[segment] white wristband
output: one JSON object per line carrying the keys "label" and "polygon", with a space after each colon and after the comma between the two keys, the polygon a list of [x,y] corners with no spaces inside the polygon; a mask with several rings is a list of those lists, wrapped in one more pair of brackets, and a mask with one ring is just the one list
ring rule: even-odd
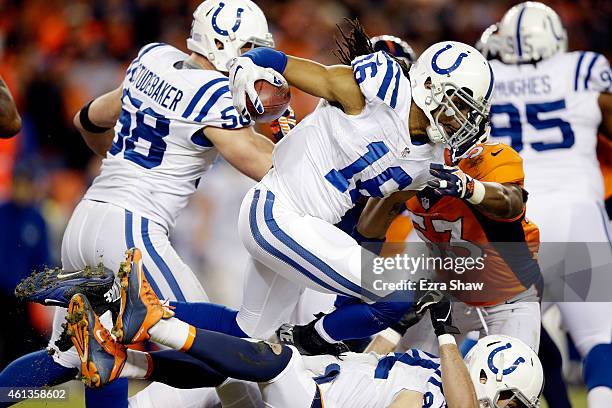
{"label": "white wristband", "polygon": [[466,200],[472,204],[476,205],[480,204],[483,200],[485,196],[485,187],[483,183],[475,179],[474,180],[474,190],[473,195],[469,198]]}
{"label": "white wristband", "polygon": [[445,334],[438,336],[439,347],[440,346],[446,345],[448,344],[452,344],[456,345],[456,342],[454,336],[450,334]]}
{"label": "white wristband", "polygon": [[380,336],[394,345],[396,345],[400,342],[401,338],[401,335],[396,331],[389,327],[389,328],[386,329],[379,333]]}

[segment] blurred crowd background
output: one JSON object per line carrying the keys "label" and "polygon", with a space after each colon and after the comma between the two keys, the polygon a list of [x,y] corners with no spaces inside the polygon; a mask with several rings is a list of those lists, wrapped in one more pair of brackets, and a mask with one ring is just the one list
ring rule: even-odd
{"label": "blurred crowd background", "polygon": [[[192,12],[201,1],[193,0],[0,0],[0,73],[12,91],[23,119],[23,130],[17,137],[0,142],[0,299],[9,298],[16,283],[40,265],[58,265],[62,234],[73,209],[98,170],[100,160],[89,151],[72,125],[72,117],[89,99],[114,88],[122,81],[125,69],[140,47],[149,42],[162,41],[183,49],[189,33]],[[392,34],[404,37],[418,53],[434,42],[451,39],[474,44],[484,29],[496,21],[516,2],[489,0],[314,0],[256,1],[265,12],[279,50],[333,64],[337,25],[346,17],[358,17],[370,35]],[[199,276],[213,299],[234,306],[240,302],[244,252],[238,240],[235,224],[241,199],[252,183],[221,162],[206,178],[172,234],[178,251]],[[598,51],[610,58],[612,0],[576,0],[572,1],[545,1],[559,13],[568,32],[570,48]],[[295,92],[292,102],[299,118],[311,111],[317,101]],[[35,312],[26,326],[44,329],[49,321]],[[0,355],[0,367],[7,356]]]}

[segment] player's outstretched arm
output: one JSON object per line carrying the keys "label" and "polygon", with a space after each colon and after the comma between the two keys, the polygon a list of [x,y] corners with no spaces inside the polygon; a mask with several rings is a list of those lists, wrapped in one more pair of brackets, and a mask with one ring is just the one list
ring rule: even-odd
{"label": "player's outstretched arm", "polygon": [[440,164],[430,164],[430,174],[436,178],[428,182],[429,186],[433,188],[435,193],[439,195],[447,195],[463,199],[476,206],[477,209],[493,218],[504,219],[513,219],[522,214],[524,208],[523,191],[520,185],[512,183],[482,182],[471,177],[457,167],[451,167]]}
{"label": "player's outstretched arm", "polygon": [[13,136],[21,130],[21,119],[12,96],[4,80],[0,76],[0,138],[8,138]]}
{"label": "player's outstretched arm", "polygon": [[268,48],[256,48],[231,61],[229,76],[234,106],[243,116],[248,117],[248,113],[246,109],[246,98],[248,97],[259,112],[263,113],[263,107],[254,86],[256,81],[262,79],[272,83],[280,84],[286,79],[291,85],[314,96],[319,97],[340,105],[347,114],[360,114],[365,104],[365,100],[357,83],[350,67],[340,65],[326,66],[310,60],[285,55],[284,53]]}
{"label": "player's outstretched arm", "polygon": [[402,390],[388,407],[389,408],[421,408],[423,405],[423,394],[419,392],[410,390]]}
{"label": "player's outstretched arm", "polygon": [[447,297],[438,298],[432,291],[431,294],[432,303],[427,307],[430,313],[431,322],[439,343],[439,351],[441,376],[444,395],[448,408],[478,408],[479,406],[474,385],[471,380],[469,373],[460,353],[455,341],[454,335],[460,333],[458,329],[453,325],[452,306],[451,300]]}
{"label": "player's outstretched arm", "polygon": [[471,380],[466,366],[463,360],[456,344],[445,344],[440,346],[439,350],[441,366],[442,380],[444,394],[448,408],[477,408],[479,407],[474,386]]}
{"label": "player's outstretched arm", "polygon": [[274,146],[271,141],[264,136],[254,131],[253,127],[249,127],[238,129],[225,129],[213,127],[206,127],[204,131],[207,137],[215,146],[221,155],[234,167],[242,173],[259,182],[272,167],[272,151]]}
{"label": "player's outstretched arm", "polygon": [[600,126],[600,130],[608,139],[612,140],[612,94],[608,93],[601,93],[598,98],[598,102],[602,115],[602,121]]}
{"label": "player's outstretched arm", "polygon": [[343,65],[326,66],[313,61],[296,57],[288,56],[287,65],[283,73],[289,84],[301,90],[310,94],[327,100],[331,102],[338,102],[343,108],[344,112],[350,115],[361,113],[365,103],[364,97],[354,77],[353,71],[351,67]]}
{"label": "player's outstretched arm", "polygon": [[112,91],[102,95],[89,102],[76,114],[73,120],[74,125],[78,129],[89,148],[98,155],[104,157],[111,146],[114,135],[114,126],[119,117],[121,110],[122,86]]}
{"label": "player's outstretched arm", "polygon": [[360,217],[356,228],[358,233],[365,238],[376,239],[384,239],[387,231],[392,222],[405,208],[404,203],[414,195],[416,191],[409,190],[407,191],[398,191],[382,199],[376,198],[370,198],[367,203]]}

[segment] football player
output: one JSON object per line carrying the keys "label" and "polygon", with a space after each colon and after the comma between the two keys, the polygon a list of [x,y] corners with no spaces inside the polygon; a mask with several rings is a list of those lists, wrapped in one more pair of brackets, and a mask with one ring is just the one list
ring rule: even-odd
{"label": "football player", "polygon": [[[129,66],[123,83],[116,89],[89,102],[75,116],[74,123],[91,149],[103,156],[101,172],[74,211],[64,234],[61,253],[63,273],[55,276],[59,279],[81,279],[91,282],[85,266],[98,264],[102,260],[112,271],[120,265],[122,252],[135,245],[143,247],[147,276],[156,293],[166,299],[181,301],[206,301],[207,296],[196,276],[180,258],[170,243],[168,234],[181,210],[195,191],[206,171],[220,154],[239,171],[255,180],[260,180],[271,167],[272,142],[254,131],[252,122],[241,117],[232,105],[226,66],[229,60],[254,47],[273,47],[274,43],[263,12],[251,0],[206,0],[194,11],[191,35],[187,41],[188,55],[167,44],[155,43],[144,46]],[[57,384],[74,378],[79,359],[74,349],[63,351],[55,344],[61,336],[66,309],[58,307],[54,321],[54,329],[49,345],[52,357],[44,350],[16,361],[0,375],[0,384],[8,386],[37,386]],[[39,371],[23,376],[32,366],[42,367]],[[51,294],[40,292],[40,298],[50,298]],[[123,395],[127,397],[127,384]]]}
{"label": "football player", "polygon": [[[309,323],[313,317],[322,312],[331,310],[336,300],[336,295],[320,292],[307,288],[300,297],[293,314],[290,319],[290,323],[300,325]],[[417,58],[416,54],[408,43],[400,38],[390,35],[381,35],[370,38],[372,48],[376,51],[384,51],[404,62],[409,66],[415,62]],[[367,197],[364,197],[356,202],[354,207],[343,216],[341,220],[336,226],[351,235],[367,202]],[[343,299],[338,300],[340,303]]]}
{"label": "football player", "polygon": [[[527,194],[523,189],[524,177],[521,157],[509,146],[498,143],[483,143],[476,146],[454,167],[432,164],[431,173],[437,178],[406,203],[414,228],[421,239],[444,253],[469,253],[469,257],[483,259],[483,268],[460,274],[451,269],[440,268],[435,271],[436,279],[441,282],[482,283],[482,288],[475,290],[448,290],[458,302],[455,307],[455,322],[462,333],[478,330],[482,335],[499,334],[517,337],[534,350],[538,350],[540,331],[540,311],[538,294],[541,289],[542,277],[536,260],[539,238],[538,227],[525,218]],[[397,350],[415,347],[431,352],[435,350],[435,339],[419,323],[407,330]],[[387,347],[374,349],[381,352],[394,346],[400,338],[389,328],[376,342],[390,341]],[[471,198],[479,183],[485,190],[484,199],[476,205]],[[384,227],[377,231],[360,227],[360,232],[367,236],[384,236],[386,231]]]}
{"label": "football player", "polygon": [[[497,37],[499,61],[491,61],[496,79],[496,89],[491,110],[492,136],[511,145],[523,158],[526,177],[525,189],[531,194],[527,216],[540,226],[542,246],[538,256],[546,282],[548,272],[570,261],[574,242],[588,243],[595,248],[599,244],[604,251],[611,237],[603,203],[603,183],[595,152],[598,128],[609,138],[612,134],[612,76],[607,58],[597,53],[581,51],[567,53],[567,36],[559,16],[550,8],[538,2],[527,2],[516,5],[507,12],[500,22]],[[584,374],[590,407],[608,407],[612,398],[612,368],[608,362],[612,355],[612,303],[571,302],[559,301],[558,305],[563,317],[563,321],[584,360]],[[593,273],[589,292],[608,286],[608,282],[600,282],[601,276]],[[596,295],[599,302],[611,299]]]}
{"label": "football player", "polygon": [[349,338],[363,338],[378,332],[404,315],[411,302],[389,302],[390,291],[377,293],[361,284],[361,252],[358,243],[350,236],[334,227],[360,196],[383,198],[399,191],[407,197],[423,187],[430,178],[429,162],[442,162],[444,146],[450,145],[453,158],[461,157],[473,145],[485,122],[493,81],[490,68],[481,54],[471,47],[457,42],[438,43],[429,48],[411,68],[409,78],[406,66],[384,52],[373,53],[367,35],[357,23],[340,54],[345,65],[326,66],[269,49],[255,49],[231,61],[230,80],[235,108],[247,117],[246,94],[255,107],[262,105],[252,84],[259,79],[280,83],[286,78],[291,85],[322,99],[315,111],[293,129],[290,136],[276,145],[273,155],[273,169],[245,196],[239,219],[239,232],[251,258],[242,306],[235,321],[241,330],[254,338],[268,338],[280,324],[286,321],[304,287],[363,300],[339,307],[323,318],[306,326],[306,332],[296,333],[289,331],[280,333],[283,340],[298,345],[303,351],[311,353],[336,353],[342,349],[341,340]]}
{"label": "football player", "polygon": [[0,138],[8,138],[13,136],[21,130],[21,119],[10,91],[3,78],[0,77]]}
{"label": "football player", "polygon": [[[84,382],[93,387],[101,387],[121,377],[147,379],[164,382],[179,387],[216,386],[225,382],[229,377],[258,383],[266,407],[364,407],[419,408],[424,406],[501,407],[537,407],[543,381],[541,366],[535,353],[519,340],[504,336],[490,336],[481,340],[463,362],[450,330],[452,326],[451,303],[446,298],[430,306],[432,326],[438,338],[440,359],[414,348],[403,353],[385,355],[348,353],[340,359],[333,356],[302,357],[294,347],[245,340],[193,327],[174,317],[160,302],[146,280],[140,250],[131,249],[120,271],[122,305],[114,327],[117,340],[101,325],[86,296],[81,294],[74,295],[69,305],[68,330],[81,359],[81,370]],[[150,338],[175,350],[147,353],[128,349],[122,344],[142,341]],[[247,406],[260,406],[252,402]],[[228,406],[232,401],[222,401]]]}

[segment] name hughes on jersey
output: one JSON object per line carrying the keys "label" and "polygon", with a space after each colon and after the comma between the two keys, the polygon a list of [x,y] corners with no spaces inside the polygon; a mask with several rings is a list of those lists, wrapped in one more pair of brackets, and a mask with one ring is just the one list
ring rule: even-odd
{"label": "name hughes on jersey", "polygon": [[515,79],[507,81],[496,80],[495,88],[496,96],[501,97],[519,97],[527,95],[535,96],[550,93],[551,89],[550,79],[549,75],[544,75],[542,76],[535,76]]}
{"label": "name hughes on jersey", "polygon": [[170,110],[175,111],[178,103],[183,97],[184,93],[179,89],[169,84],[141,63],[132,71],[132,75],[129,77],[128,81],[134,84],[134,87],[149,97],[161,106]]}

